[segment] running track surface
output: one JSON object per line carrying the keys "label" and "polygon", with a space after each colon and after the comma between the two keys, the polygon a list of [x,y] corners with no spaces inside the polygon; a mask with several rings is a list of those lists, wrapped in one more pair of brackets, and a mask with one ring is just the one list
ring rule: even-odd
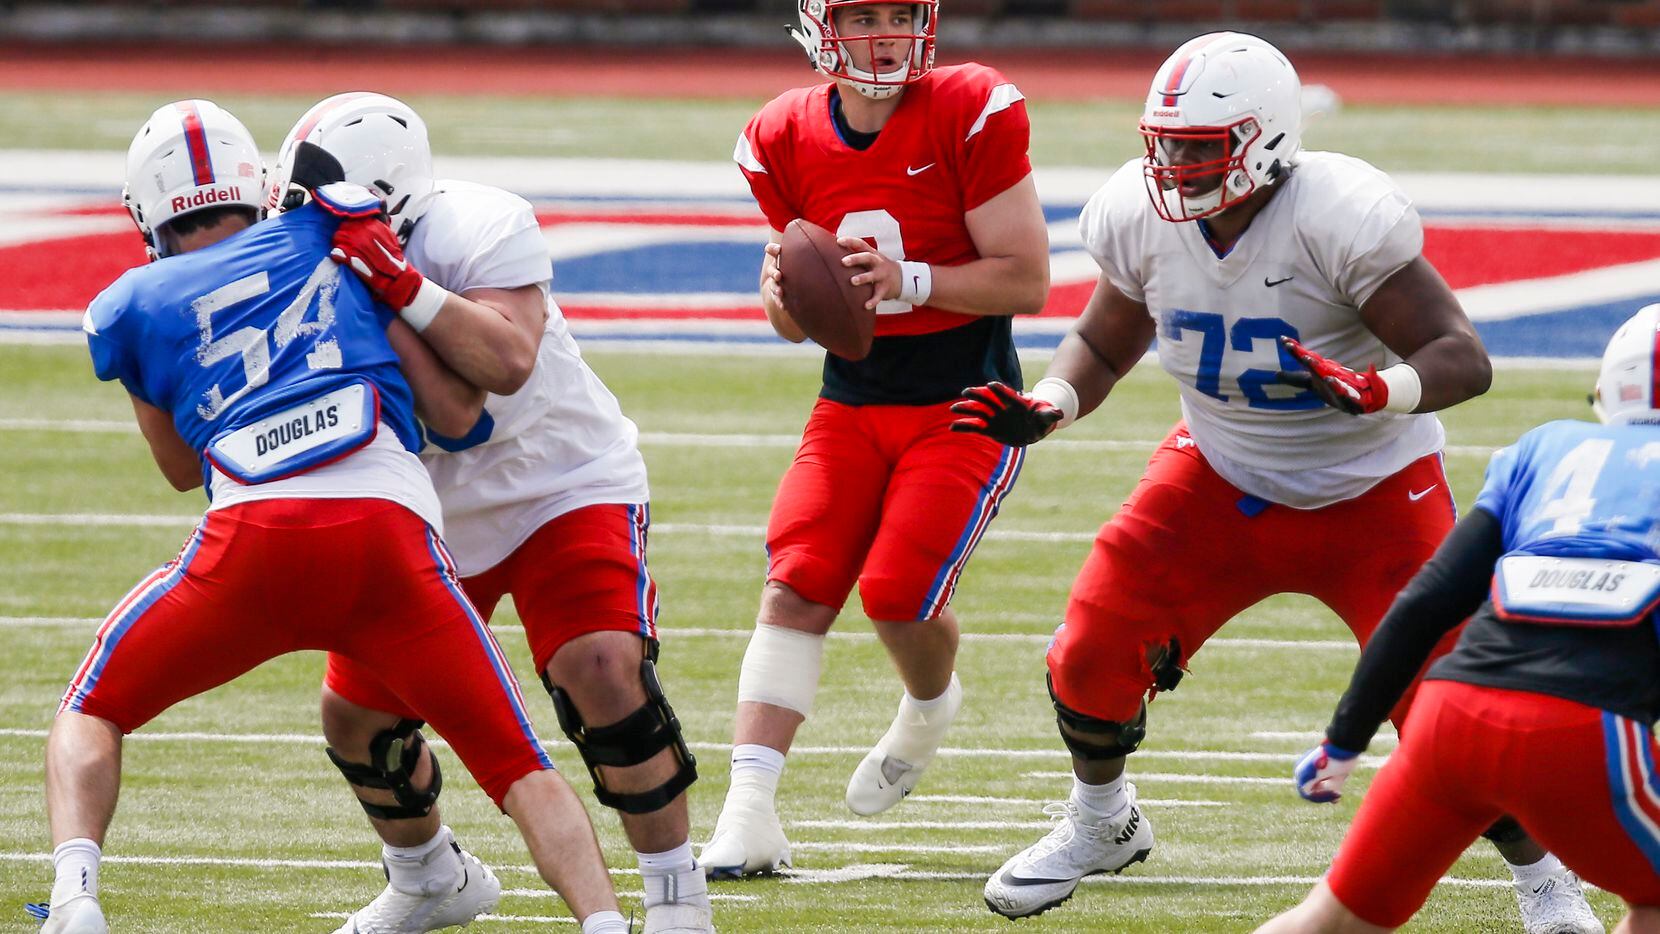
{"label": "running track surface", "polygon": [[[765,97],[818,80],[799,53],[790,52],[780,29],[779,49],[603,49],[588,47],[404,46],[363,49],[321,45],[245,46],[212,45],[0,43],[0,92],[33,90],[296,94],[325,94],[349,87],[373,88],[395,94],[458,94],[651,97]],[[1293,56],[1306,83],[1327,83],[1346,101],[1379,104],[1488,104],[1653,107],[1660,102],[1660,60],[1461,56],[1410,57],[1299,52]],[[1034,99],[1141,98],[1156,67],[1169,50],[984,50],[971,57],[999,67]],[[963,61],[970,57],[944,47],[941,62]]]}

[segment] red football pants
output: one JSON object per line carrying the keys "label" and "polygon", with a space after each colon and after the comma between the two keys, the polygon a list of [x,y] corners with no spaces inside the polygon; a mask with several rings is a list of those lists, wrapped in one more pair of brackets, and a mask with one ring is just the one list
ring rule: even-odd
{"label": "red football pants", "polygon": [[926,406],[851,406],[820,399],[813,409],[794,460],[781,481],[767,527],[768,579],[782,582],[808,601],[841,609],[857,580],[865,613],[874,620],[889,622],[934,619],[948,606],[970,557],[1018,476],[1025,450],[1007,447],[980,435],[950,432],[950,403]]}
{"label": "red football pants", "polygon": [[[1438,454],[1423,457],[1354,499],[1310,511],[1260,503],[1226,482],[1211,468],[1180,423],[1151,458],[1146,473],[1120,511],[1101,529],[1072,589],[1064,621],[1046,656],[1055,692],[1069,708],[1100,719],[1121,722],[1134,718],[1153,683],[1152,654],[1176,638],[1184,664],[1225,622],[1272,594],[1305,592],[1337,612],[1363,646],[1397,594],[1435,550],[1455,522],[1455,509]],[[1456,640],[1456,629],[1441,642],[1433,657],[1444,654]],[[1410,702],[1410,694],[1396,709],[1396,720]]]}
{"label": "red football pants", "polygon": [[1620,896],[1632,905],[1660,906],[1660,779],[1654,767],[1660,752],[1650,728],[1620,716],[1560,698],[1438,680],[1424,683],[1401,744],[1375,779],[1334,859],[1327,881],[1339,900],[1364,921],[1387,927],[1401,926],[1422,906],[1439,878],[1478,836],[1503,814],[1516,818],[1534,839],[1590,883]]}
{"label": "red football pants", "polygon": [[553,767],[535,736],[515,680],[498,645],[462,593],[443,543],[419,517],[393,502],[373,499],[283,499],[248,502],[207,514],[176,559],[145,578],[107,616],[59,707],[110,721],[125,733],[136,729],[173,704],[227,682],[278,655],[306,649],[331,651],[377,671],[417,717],[431,723],[498,806],[512,784],[531,772]]}

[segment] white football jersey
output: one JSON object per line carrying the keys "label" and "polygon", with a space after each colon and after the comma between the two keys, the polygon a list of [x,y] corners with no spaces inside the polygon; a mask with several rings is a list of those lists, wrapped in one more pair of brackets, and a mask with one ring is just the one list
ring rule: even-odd
{"label": "white football jersey", "polygon": [[[649,501],[645,464],[637,448],[638,428],[622,413],[618,401],[585,362],[556,304],[548,297],[548,320],[532,375],[521,389],[510,396],[488,395],[481,423],[466,439],[429,441],[422,454],[442,504],[446,538],[463,576],[479,574],[505,559],[547,521],[576,509],[602,503],[636,504]],[[529,202],[498,188],[440,179],[431,205],[412,231],[406,257],[427,276],[451,292],[536,285],[547,295],[552,271],[550,251]]]}
{"label": "white football jersey", "polygon": [[1217,257],[1198,222],[1174,223],[1160,219],[1149,202],[1140,159],[1124,164],[1090,200],[1080,219],[1083,242],[1110,282],[1131,299],[1145,304],[1156,323],[1159,362],[1180,384],[1183,416],[1201,452],[1222,477],[1248,494],[1305,510],[1352,498],[1419,458],[1442,448],[1445,432],[1434,414],[1377,413],[1355,417],[1322,404],[1311,392],[1275,383],[1275,372],[1300,368],[1278,345],[1280,335],[1292,335],[1312,350],[1356,370],[1400,362],[1363,324],[1358,309],[1383,282],[1422,253],[1422,222],[1407,196],[1384,174],[1363,161],[1334,153],[1301,153],[1290,176],[1225,256]]}

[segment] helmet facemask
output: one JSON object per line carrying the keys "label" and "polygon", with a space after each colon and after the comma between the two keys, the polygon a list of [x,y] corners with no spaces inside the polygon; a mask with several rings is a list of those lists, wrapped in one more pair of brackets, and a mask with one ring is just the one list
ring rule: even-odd
{"label": "helmet facemask", "polygon": [[[1261,127],[1257,119],[1248,116],[1228,126],[1214,127],[1169,127],[1141,125],[1140,129],[1145,141],[1144,175],[1155,209],[1164,220],[1175,222],[1194,220],[1221,212],[1246,199],[1258,189],[1257,182],[1246,169],[1247,154],[1260,139]],[[1193,162],[1176,162],[1179,149],[1211,144],[1219,154],[1216,158]],[[1183,185],[1195,188],[1195,194],[1183,194]],[[1268,180],[1279,176],[1278,162]]]}
{"label": "helmet facemask", "polygon": [[273,210],[291,209],[308,201],[310,190],[339,180],[361,185],[384,198],[388,222],[399,239],[405,244],[430,203],[435,188],[426,125],[410,107],[395,99],[371,92],[349,92],[322,100],[302,116],[288,135],[279,156],[267,202]]}
{"label": "helmet facemask", "polygon": [[[874,100],[883,100],[898,94],[902,88],[921,79],[931,71],[934,64],[937,21],[937,0],[900,4],[887,0],[801,0],[799,11],[800,24],[788,30],[806,51],[813,66],[828,77],[848,83],[861,95]],[[908,32],[842,35],[836,24],[836,12],[863,6],[894,6],[910,6],[913,21]],[[878,43],[893,42],[901,47],[900,59],[893,68],[883,71],[855,68],[852,50],[858,47],[873,64],[878,56]]]}

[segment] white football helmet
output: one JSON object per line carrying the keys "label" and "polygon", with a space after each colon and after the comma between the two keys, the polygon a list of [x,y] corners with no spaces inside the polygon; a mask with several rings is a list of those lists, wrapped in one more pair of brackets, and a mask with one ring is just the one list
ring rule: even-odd
{"label": "white football helmet", "polygon": [[[814,68],[830,78],[846,81],[862,96],[878,100],[892,97],[905,86],[919,80],[931,71],[934,66],[938,0],[919,0],[911,3],[913,23],[910,33],[840,36],[835,24],[835,13],[839,10],[861,6],[894,5],[894,0],[799,0],[799,24],[788,31],[805,49]],[[847,46],[852,43],[865,43],[874,56],[876,41],[884,39],[897,39],[911,43],[908,58],[894,70],[878,73],[854,67]]]}
{"label": "white football helmet", "polygon": [[1610,340],[1604,353],[1593,399],[1593,411],[1603,423],[1660,423],[1660,399],[1656,393],[1656,383],[1660,376],[1660,304],[1652,304],[1642,308],[1620,326]]}
{"label": "white football helmet", "polygon": [[239,120],[209,100],[193,99],[174,102],[157,109],[139,130],[129,147],[122,201],[137,226],[152,260],[168,255],[170,246],[159,230],[170,221],[198,210],[229,205],[246,206],[263,216],[265,167],[252,136]]}
{"label": "white football helmet", "polygon": [[389,96],[370,92],[349,92],[325,98],[306,112],[287,135],[278,156],[266,204],[273,210],[289,209],[304,203],[312,189],[331,182],[346,181],[367,187],[385,200],[391,228],[405,242],[416,221],[424,214],[434,187],[430,147],[425,123],[409,106]]}
{"label": "white football helmet", "polygon": [[[1199,36],[1185,43],[1160,66],[1151,85],[1139,128],[1146,141],[1144,173],[1149,194],[1160,217],[1173,222],[1193,220],[1223,211],[1285,175],[1301,144],[1301,86],[1297,73],[1286,57],[1266,41],[1248,34],[1223,32]],[[1198,161],[1176,161],[1181,148],[1207,145],[1216,157]]]}

